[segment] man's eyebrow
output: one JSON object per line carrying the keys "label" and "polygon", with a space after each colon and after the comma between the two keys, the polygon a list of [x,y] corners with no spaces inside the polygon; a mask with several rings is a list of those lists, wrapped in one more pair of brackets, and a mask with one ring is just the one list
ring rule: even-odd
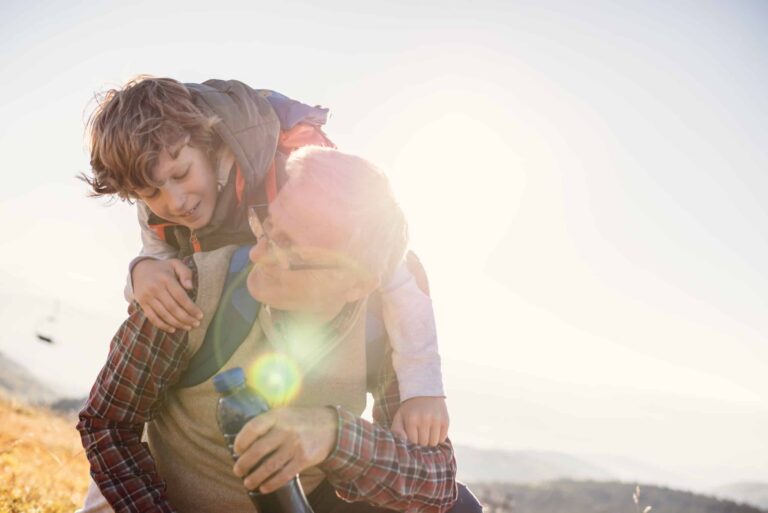
{"label": "man's eyebrow", "polygon": [[293,239],[283,230],[278,226],[273,223],[271,216],[270,216],[265,219],[263,226],[265,231],[269,236],[272,240],[278,239],[282,242],[281,246],[286,246],[290,247],[293,246]]}

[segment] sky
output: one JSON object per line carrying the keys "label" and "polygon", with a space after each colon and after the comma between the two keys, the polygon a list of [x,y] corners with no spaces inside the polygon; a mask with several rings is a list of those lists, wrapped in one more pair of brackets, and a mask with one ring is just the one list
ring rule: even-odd
{"label": "sky", "polygon": [[[126,309],[122,291],[128,262],[140,249],[133,206],[87,198],[85,186],[73,177],[89,170],[84,126],[98,92],[119,86],[137,74],[168,76],[189,82],[233,78],[332,109],[327,131],[340,148],[366,157],[385,168],[410,221],[412,244],[430,273],[454,442],[481,447],[546,450],[632,459],[658,466],[660,479],[700,488],[740,480],[768,480],[768,197],[768,98],[763,91],[768,75],[768,6],[761,2],[409,2],[132,2],[79,2],[68,5],[11,0],[0,7],[0,151],[5,186],[0,189],[0,320],[0,351],[21,362],[66,395],[87,393]],[[41,330],[56,334],[54,347],[37,342],[33,333]]]}

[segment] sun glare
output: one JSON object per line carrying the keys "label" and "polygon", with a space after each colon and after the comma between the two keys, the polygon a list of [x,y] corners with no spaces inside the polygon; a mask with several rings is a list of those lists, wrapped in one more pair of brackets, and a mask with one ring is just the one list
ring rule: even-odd
{"label": "sun glare", "polygon": [[504,139],[504,128],[470,116],[463,112],[445,114],[413,131],[410,139],[400,152],[394,166],[393,180],[395,188],[411,225],[412,245],[422,254],[436,260],[447,257],[480,264],[503,235],[518,206],[524,185],[524,177],[516,156]]}
{"label": "sun glare", "polygon": [[258,392],[268,403],[272,407],[291,404],[301,390],[302,382],[302,373],[295,361],[288,356],[278,353],[268,353],[258,358],[247,370],[247,377],[249,386]]}

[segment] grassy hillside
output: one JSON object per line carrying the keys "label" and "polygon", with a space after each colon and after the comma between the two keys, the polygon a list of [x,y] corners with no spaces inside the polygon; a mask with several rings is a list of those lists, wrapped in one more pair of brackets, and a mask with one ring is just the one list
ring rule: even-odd
{"label": "grassy hillside", "polygon": [[26,406],[0,395],[0,476],[0,513],[71,513],[82,504],[87,487],[89,467],[81,446],[74,419],[62,417],[43,409]]}

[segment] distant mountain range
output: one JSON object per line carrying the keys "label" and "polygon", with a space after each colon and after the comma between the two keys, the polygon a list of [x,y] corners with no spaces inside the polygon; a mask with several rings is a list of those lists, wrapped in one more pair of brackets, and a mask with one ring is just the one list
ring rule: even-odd
{"label": "distant mountain range", "polygon": [[28,403],[37,405],[48,404],[56,400],[57,396],[55,392],[31,375],[24,366],[8,358],[0,352],[0,390],[12,397],[23,400]]}
{"label": "distant mountain range", "polygon": [[765,513],[767,511],[753,506],[663,487],[641,485],[635,502],[636,485],[630,483],[563,480],[536,484],[482,483],[472,486],[473,491],[484,505],[486,511],[497,513],[605,513],[636,511],[645,511],[669,513]]}
{"label": "distant mountain range", "polygon": [[713,493],[718,496],[745,503],[754,505],[762,508],[768,511],[768,483],[754,482],[739,482],[720,487],[714,490]]}
{"label": "distant mountain range", "polygon": [[[578,457],[565,453],[541,451],[506,451],[487,449],[480,449],[458,445],[455,448],[459,480],[471,483],[487,483],[492,482],[525,485],[536,485],[561,480],[588,481],[622,481],[626,483],[665,483],[678,488],[686,488],[680,484],[675,484],[675,476],[666,471],[644,463],[624,458],[605,456]],[[768,483],[753,482],[751,483],[735,483],[709,490],[697,490],[697,492],[768,510]]]}
{"label": "distant mountain range", "polygon": [[45,406],[52,410],[65,414],[71,414],[79,411],[85,401],[85,398],[72,398],[62,397],[32,375],[24,366],[0,353],[0,393],[32,405]]}
{"label": "distant mountain range", "polygon": [[530,483],[564,479],[589,480],[605,480],[616,479],[615,475],[582,459],[563,453],[539,451],[512,451],[486,450],[458,445],[455,448],[459,479],[468,482],[481,482],[492,481],[518,483]]}

